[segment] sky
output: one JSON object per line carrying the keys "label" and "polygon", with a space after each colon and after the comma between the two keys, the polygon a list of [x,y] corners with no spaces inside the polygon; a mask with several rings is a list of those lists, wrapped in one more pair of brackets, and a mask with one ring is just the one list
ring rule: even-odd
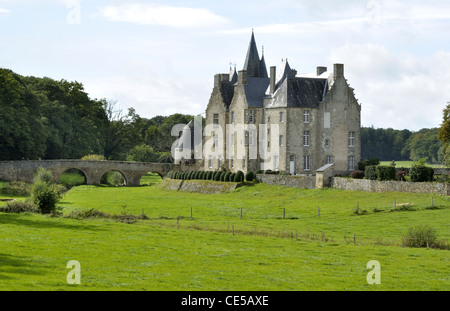
{"label": "sky", "polygon": [[260,56],[263,48],[267,67],[280,66],[282,59],[288,59],[290,66],[300,74],[314,73],[317,66],[325,66],[331,71],[335,63],[344,64],[346,77],[362,107],[361,125],[367,127],[417,130],[438,127],[442,124],[443,110],[450,98],[450,0],[411,1],[393,0],[276,0],[217,1],[213,0],[182,1],[60,0],[0,0],[0,68],[8,68],[23,76],[48,77],[57,80],[62,79],[81,82],[90,97],[115,101],[120,109],[126,110],[131,107],[143,118],[180,113],[193,115],[204,114],[212,91],[215,73],[229,73],[230,66],[242,69],[253,29]]}

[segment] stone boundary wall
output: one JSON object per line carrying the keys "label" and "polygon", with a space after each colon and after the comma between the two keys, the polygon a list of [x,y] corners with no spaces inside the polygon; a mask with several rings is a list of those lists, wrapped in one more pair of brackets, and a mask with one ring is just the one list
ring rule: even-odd
{"label": "stone boundary wall", "polygon": [[204,181],[202,180],[180,180],[165,178],[161,183],[161,188],[165,190],[180,191],[192,192],[199,193],[207,194],[222,193],[230,192],[234,190],[238,187],[239,183],[231,182]]}
{"label": "stone boundary wall", "polygon": [[421,193],[433,193],[445,195],[450,195],[450,189],[449,184],[425,182],[413,182],[391,181],[383,181],[363,179],[356,179],[337,177],[333,177],[331,185],[334,188],[352,191],[381,192],[398,192]]}
{"label": "stone boundary wall", "polygon": [[316,176],[307,176],[287,175],[283,175],[261,174],[256,174],[256,181],[261,182],[271,185],[279,185],[289,187],[295,187],[305,189],[316,189]]}

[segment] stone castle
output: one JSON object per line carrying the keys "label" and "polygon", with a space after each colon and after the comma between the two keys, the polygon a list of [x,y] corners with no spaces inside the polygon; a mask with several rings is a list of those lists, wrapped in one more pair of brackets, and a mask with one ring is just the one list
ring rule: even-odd
{"label": "stone castle", "polygon": [[[361,107],[344,76],[344,65],[334,64],[333,72],[328,72],[326,67],[318,67],[315,74],[306,76],[298,75],[290,66],[287,60],[283,60],[280,68],[270,67],[268,73],[263,53],[260,59],[255,39],[252,33],[243,69],[238,72],[230,67],[230,73],[216,74],[214,78],[214,87],[206,111],[206,124],[211,129],[205,132],[203,144],[203,170],[217,170],[224,168],[234,172],[239,171],[278,171],[293,175],[315,175],[315,171],[331,163],[335,174],[346,174],[356,169],[361,155],[360,130],[360,121]],[[229,125],[244,125],[230,129]]]}

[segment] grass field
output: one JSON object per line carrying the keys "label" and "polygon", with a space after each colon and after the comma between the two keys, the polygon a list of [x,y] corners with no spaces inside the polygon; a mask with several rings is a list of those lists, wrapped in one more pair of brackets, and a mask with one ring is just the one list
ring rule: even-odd
{"label": "grass field", "polygon": [[[410,227],[419,224],[428,224],[437,230],[440,237],[449,240],[450,200],[446,197],[421,194],[348,192],[334,189],[304,190],[257,184],[239,188],[231,193],[210,195],[161,190],[153,181],[147,181],[153,186],[137,187],[109,187],[81,186],[72,188],[60,203],[65,217],[54,217],[32,214],[0,214],[0,290],[257,290],[450,290],[450,258],[448,250],[408,248],[401,246],[402,237]],[[67,217],[91,209],[117,215],[144,213],[148,218],[131,224],[103,218],[75,219]],[[68,270],[66,265],[69,260],[78,260],[81,265],[81,285],[70,285],[65,281]],[[369,270],[366,265],[371,260],[378,260],[381,266],[381,285],[369,285],[365,279]],[[354,214],[357,205],[360,213]],[[147,176],[152,180],[157,176]]]}

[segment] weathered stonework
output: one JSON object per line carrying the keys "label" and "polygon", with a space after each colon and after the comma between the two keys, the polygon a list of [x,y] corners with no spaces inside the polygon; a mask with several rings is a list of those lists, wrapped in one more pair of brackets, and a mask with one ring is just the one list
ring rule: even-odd
{"label": "weathered stonework", "polygon": [[73,160],[45,160],[41,161],[0,161],[0,180],[11,181],[21,181],[30,183],[33,181],[34,173],[39,167],[50,170],[53,174],[55,181],[59,182],[62,174],[69,169],[78,169],[85,175],[87,184],[90,185],[100,184],[101,178],[107,171],[119,171],[124,177],[128,186],[139,186],[141,177],[148,172],[153,172],[157,173],[163,177],[171,170],[177,170],[188,171],[193,169],[189,166],[177,165],[165,163],[124,162],[122,161],[95,161]]}
{"label": "weathered stonework", "polygon": [[334,188],[352,191],[381,192],[398,192],[421,193],[433,193],[445,195],[450,195],[450,189],[449,184],[425,182],[412,182],[390,181],[383,181],[363,179],[357,179],[334,177],[332,180],[332,187]]}
{"label": "weathered stonework", "polygon": [[294,187],[304,189],[316,189],[316,176],[296,176],[286,175],[264,174],[256,174],[256,181],[261,182],[271,185],[283,186],[290,187]]}
{"label": "weathered stonework", "polygon": [[180,191],[200,193],[206,194],[223,193],[230,192],[236,189],[239,183],[231,182],[217,182],[213,181],[193,180],[178,180],[170,179],[166,178],[161,184],[161,188],[164,190]]}

